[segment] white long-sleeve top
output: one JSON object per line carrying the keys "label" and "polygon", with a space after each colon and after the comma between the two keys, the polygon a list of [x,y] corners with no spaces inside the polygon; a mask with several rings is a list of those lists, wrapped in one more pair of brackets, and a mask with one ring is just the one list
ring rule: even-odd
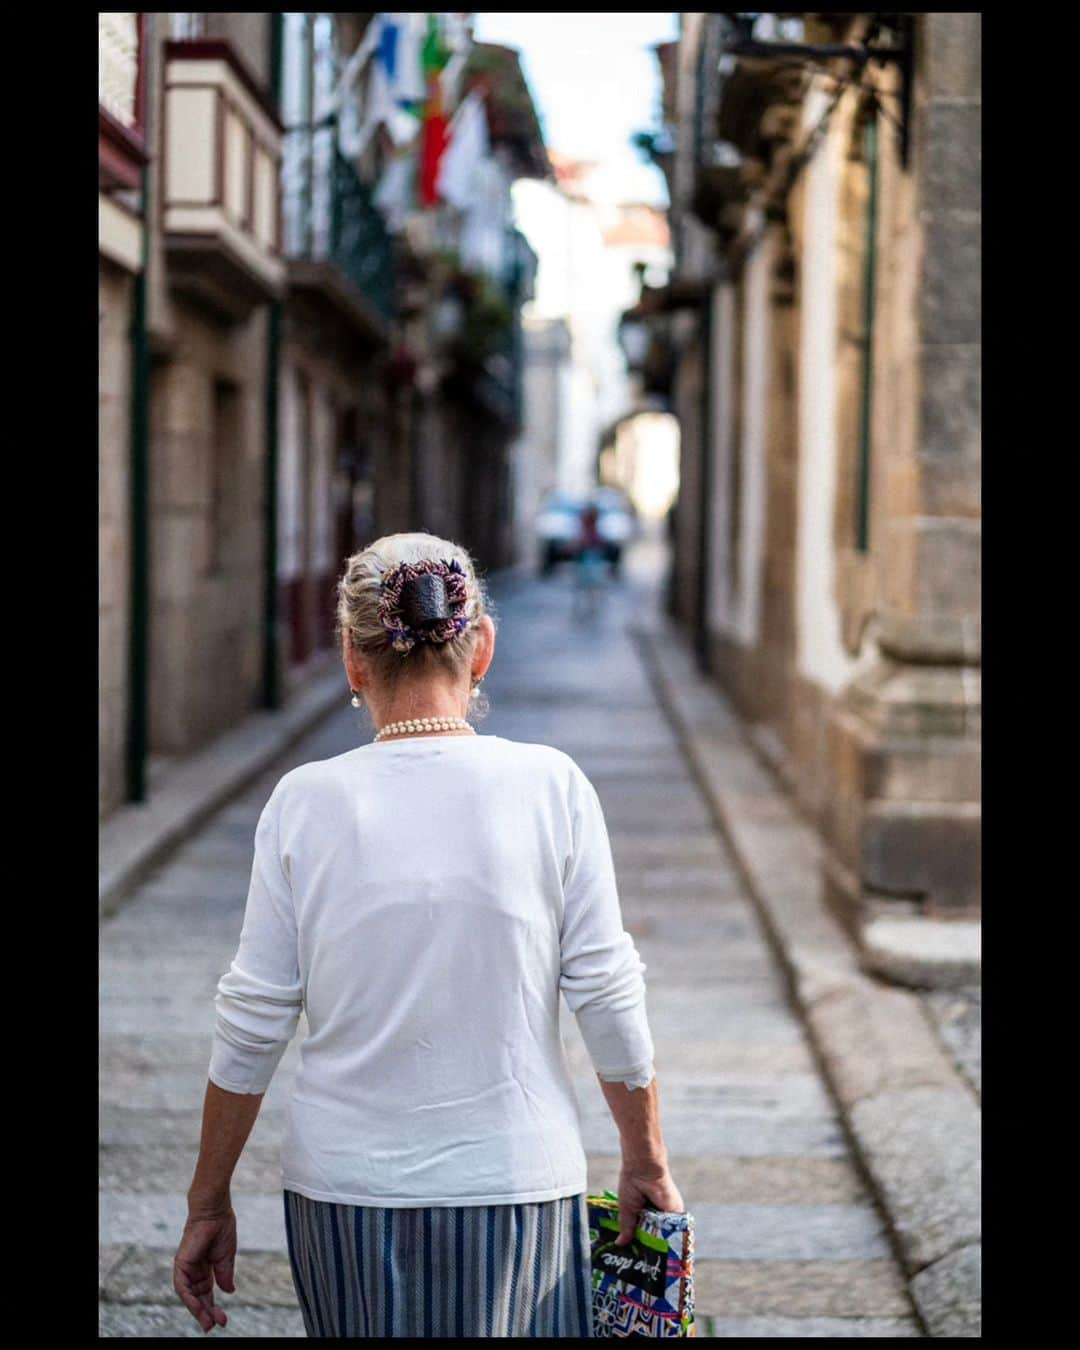
{"label": "white long-sleeve top", "polygon": [[351,1204],[404,1207],[541,1201],[585,1190],[586,1161],[571,1081],[559,1033],[559,993],[574,1013],[595,1069],[604,1079],[641,1087],[652,1078],[654,1049],[645,1012],[644,965],[623,926],[607,829],[596,791],[572,758],[555,748],[487,735],[462,735],[375,742],[283,775],[260,816],[241,938],[231,969],[219,980],[209,1078],[221,1088],[238,1093],[264,1093],[304,1010],[308,1026],[290,1099],[281,1157],[284,1185],[309,1197]]}

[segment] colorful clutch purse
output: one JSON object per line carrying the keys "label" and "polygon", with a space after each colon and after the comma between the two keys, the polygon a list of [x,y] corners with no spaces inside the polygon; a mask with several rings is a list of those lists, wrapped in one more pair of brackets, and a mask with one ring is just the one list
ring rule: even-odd
{"label": "colorful clutch purse", "polygon": [[624,1246],[614,1245],[619,1229],[617,1197],[609,1190],[600,1195],[587,1195],[592,1267],[593,1337],[656,1336],[695,1336],[693,1293],[694,1220],[692,1214],[643,1209],[632,1241]]}

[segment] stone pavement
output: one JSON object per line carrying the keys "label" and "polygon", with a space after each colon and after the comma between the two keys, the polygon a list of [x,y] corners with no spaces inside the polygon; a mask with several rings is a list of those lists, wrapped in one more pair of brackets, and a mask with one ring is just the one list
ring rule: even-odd
{"label": "stone pavement", "polygon": [[[497,656],[487,682],[492,711],[481,731],[559,745],[576,759],[598,788],[611,834],[625,920],[644,958],[665,1133],[676,1181],[697,1220],[698,1335],[767,1337],[922,1336],[884,1221],[858,1172],[839,1118],[760,922],[626,628],[654,605],[657,557],[643,544],[601,613],[589,623],[571,620],[568,579],[499,578],[495,591],[500,626]],[[277,777],[295,763],[341,752],[367,734],[345,705],[176,852],[101,929],[101,1335],[203,1335],[171,1292],[171,1260],[180,1231],[197,1142],[217,980],[232,958],[240,929],[255,820]],[[225,1336],[303,1336],[285,1254],[277,1150],[282,1114],[304,1029],[303,1020],[270,1089],[233,1183],[240,1237],[236,1294],[220,1299],[232,1315]],[[615,1185],[618,1167],[617,1136],[574,1023],[564,1006],[564,1034],[582,1115],[591,1190]]]}

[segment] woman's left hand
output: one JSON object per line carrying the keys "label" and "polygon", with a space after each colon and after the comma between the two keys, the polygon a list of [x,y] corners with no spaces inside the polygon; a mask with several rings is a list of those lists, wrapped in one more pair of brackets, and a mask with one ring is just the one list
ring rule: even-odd
{"label": "woman's left hand", "polygon": [[214,1283],[225,1292],[235,1292],[234,1267],[237,1244],[236,1220],[234,1211],[230,1207],[219,1212],[206,1215],[189,1215],[174,1260],[174,1290],[207,1334],[216,1326],[225,1327],[228,1319],[225,1310],[214,1305]]}

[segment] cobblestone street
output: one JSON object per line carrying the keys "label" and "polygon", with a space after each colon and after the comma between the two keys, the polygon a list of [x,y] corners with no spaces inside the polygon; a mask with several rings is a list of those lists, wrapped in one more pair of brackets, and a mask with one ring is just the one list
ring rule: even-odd
{"label": "cobblestone street", "polygon": [[[660,569],[659,544],[639,544],[594,620],[575,620],[571,612],[571,578],[503,577],[492,587],[500,626],[495,663],[485,685],[492,706],[481,732],[554,744],[574,757],[598,788],[611,835],[625,920],[644,960],[665,1133],[675,1179],[695,1220],[698,1335],[766,1337],[918,1336],[922,1334],[881,1215],[860,1178],[838,1117],[756,914],[652,686],[630,628],[650,621]],[[339,753],[369,735],[349,701],[343,674],[341,708],[174,853],[101,928],[101,1249],[102,1336],[203,1335],[172,1293],[171,1269],[197,1146],[217,981],[233,956],[240,929],[256,818],[275,781],[294,764]],[[304,1336],[286,1259],[277,1153],[282,1116],[305,1027],[303,1022],[279,1069],[233,1181],[240,1242],[235,1295],[217,1296],[231,1314],[226,1336]],[[589,1189],[614,1188],[618,1169],[617,1136],[575,1025],[564,1005],[564,1033],[590,1158]]]}

